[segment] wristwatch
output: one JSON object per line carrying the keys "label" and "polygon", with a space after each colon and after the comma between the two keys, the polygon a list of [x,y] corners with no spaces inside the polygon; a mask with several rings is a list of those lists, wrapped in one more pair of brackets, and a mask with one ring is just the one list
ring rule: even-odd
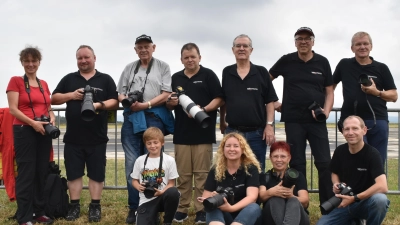
{"label": "wristwatch", "polygon": [[269,125],[273,126],[274,125],[274,121],[269,121],[268,120],[267,125]]}
{"label": "wristwatch", "polygon": [[360,202],[362,200],[356,195],[358,194],[354,195],[354,198],[355,202]]}
{"label": "wristwatch", "polygon": [[151,109],[152,107],[151,102],[150,101],[146,102],[148,103],[148,109]]}

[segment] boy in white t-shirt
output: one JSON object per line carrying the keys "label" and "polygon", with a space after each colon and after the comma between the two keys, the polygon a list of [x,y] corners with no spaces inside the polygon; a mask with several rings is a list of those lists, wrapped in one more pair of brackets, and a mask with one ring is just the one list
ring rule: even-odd
{"label": "boy in white t-shirt", "polygon": [[140,199],[136,217],[136,224],[142,224],[155,225],[158,217],[158,212],[164,212],[164,225],[171,224],[179,203],[180,194],[175,186],[175,179],[179,176],[176,168],[176,164],[174,158],[162,152],[161,150],[164,143],[164,136],[161,130],[155,127],[150,127],[143,133],[143,140],[148,152],[148,154],[140,156],[135,162],[133,170],[131,174],[133,187],[138,190]]}

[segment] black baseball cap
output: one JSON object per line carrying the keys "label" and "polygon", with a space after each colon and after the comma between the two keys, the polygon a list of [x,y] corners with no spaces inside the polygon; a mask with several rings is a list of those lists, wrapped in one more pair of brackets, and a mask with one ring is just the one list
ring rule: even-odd
{"label": "black baseball cap", "polygon": [[153,43],[153,42],[150,36],[149,36],[145,34],[142,35],[136,38],[135,44],[136,44],[140,41],[145,40],[151,43]]}
{"label": "black baseball cap", "polygon": [[298,33],[303,32],[309,32],[307,33],[311,34],[311,36],[315,37],[315,36],[311,28],[307,27],[300,27],[296,32],[294,35],[295,37]]}

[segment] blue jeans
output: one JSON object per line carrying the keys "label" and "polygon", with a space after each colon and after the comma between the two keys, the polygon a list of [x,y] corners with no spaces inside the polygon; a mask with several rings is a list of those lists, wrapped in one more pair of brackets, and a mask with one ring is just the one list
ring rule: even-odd
{"label": "blue jeans", "polygon": [[342,208],[337,208],[328,214],[321,217],[317,223],[317,225],[322,225],[339,224],[344,225],[348,224],[350,225],[354,219],[365,219],[368,225],[380,225],[384,219],[386,215],[390,202],[387,198],[385,194],[379,193],[370,197],[359,202],[355,202],[346,207]]}
{"label": "blue jeans", "polygon": [[237,216],[233,217],[231,213],[222,211],[218,208],[210,212],[206,212],[206,224],[209,224],[210,222],[217,221],[221,222],[225,224],[230,224],[234,222],[236,222],[240,223],[244,225],[253,225],[261,214],[261,210],[259,205],[255,203],[251,203],[241,210]]}
{"label": "blue jeans", "polygon": [[[143,133],[133,134],[133,125],[128,118],[131,112],[124,112],[124,122],[121,129],[121,141],[122,145],[125,155],[125,171],[127,183],[128,195],[128,204],[130,209],[137,209],[139,204],[139,193],[132,185],[132,179],[130,175],[132,172],[134,164],[137,158],[142,155],[148,153],[143,142]],[[164,126],[161,120],[153,115],[146,114],[145,115],[147,127],[159,127],[165,134]]]}
{"label": "blue jeans", "polygon": [[257,158],[257,159],[260,163],[261,168],[264,173],[265,171],[266,149],[267,149],[266,140],[262,140],[264,129],[265,128],[260,128],[254,131],[246,132],[242,132],[238,130],[232,128],[228,126],[225,131],[225,134],[236,132],[240,133],[247,141],[253,152]]}
{"label": "blue jeans", "polygon": [[365,120],[365,125],[366,123],[367,128],[372,128],[370,131],[369,129],[367,133],[364,137],[364,142],[376,148],[379,152],[381,156],[383,165],[385,165],[385,164],[387,157],[388,136],[389,130],[388,121],[384,120],[376,120],[376,124],[374,127],[374,121],[372,120]]}

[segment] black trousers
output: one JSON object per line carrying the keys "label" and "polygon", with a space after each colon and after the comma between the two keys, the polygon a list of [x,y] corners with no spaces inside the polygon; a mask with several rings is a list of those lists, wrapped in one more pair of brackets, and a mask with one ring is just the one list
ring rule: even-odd
{"label": "black trousers", "polygon": [[136,224],[156,225],[157,218],[158,216],[158,212],[164,212],[164,223],[172,223],[175,213],[178,207],[180,195],[179,190],[175,187],[170,187],[160,196],[148,202],[144,203],[138,207],[137,212],[137,217]]}
{"label": "black trousers", "polygon": [[52,145],[52,140],[50,136],[46,135],[42,135],[34,130],[31,126],[23,125],[13,125],[15,155],[17,164],[17,169],[18,175],[16,179],[16,196],[18,208],[17,211],[17,217],[18,223],[22,223],[32,221],[33,215],[38,216],[44,215],[44,210],[45,202],[43,196],[43,191],[46,177],[47,177],[49,165],[50,153]]}
{"label": "black trousers", "polygon": [[262,212],[262,224],[265,225],[289,224],[292,225],[296,224],[297,225],[309,225],[310,223],[308,215],[299,201],[296,197],[292,197],[288,199],[277,197],[272,197],[266,201],[264,205]]}
{"label": "black trousers", "polygon": [[[285,129],[287,142],[290,144],[291,150],[291,156],[290,167],[297,169],[300,172],[307,178],[306,173],[306,156],[305,152],[307,139],[310,145],[311,152],[315,159],[314,163],[318,171],[319,199],[321,204],[333,196],[331,177],[329,166],[331,159],[330,150],[327,127],[325,122],[317,123],[285,123]],[[326,213],[321,211],[322,215]]]}

